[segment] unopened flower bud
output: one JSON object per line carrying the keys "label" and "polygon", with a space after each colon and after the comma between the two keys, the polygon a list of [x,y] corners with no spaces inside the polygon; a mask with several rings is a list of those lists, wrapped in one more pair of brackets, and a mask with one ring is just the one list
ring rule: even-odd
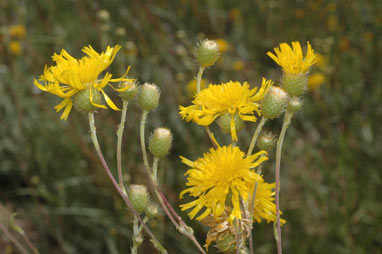
{"label": "unopened flower bud", "polygon": [[150,218],[154,218],[157,217],[159,212],[158,211],[158,205],[154,204],[149,204],[147,208],[146,209],[146,213],[145,211],[146,215]]}
{"label": "unopened flower bud", "polygon": [[269,151],[270,150],[274,147],[275,143],[275,136],[270,132],[263,132],[258,139],[257,143],[257,147],[261,150]]}
{"label": "unopened flower bud", "polygon": [[200,66],[205,68],[214,65],[217,60],[220,56],[219,47],[216,41],[214,40],[203,40],[196,48],[195,53],[195,57]]}
{"label": "unopened flower bud", "polygon": [[90,102],[90,90],[91,92],[92,99],[95,104],[101,104],[102,97],[100,91],[99,91],[94,88],[90,88],[88,89],[80,90],[80,91],[76,93],[73,97],[73,102],[74,108],[78,111],[82,113],[89,113],[94,111],[98,108]]}
{"label": "unopened flower bud", "polygon": [[159,103],[160,91],[157,85],[153,84],[146,83],[141,86],[140,91],[138,95],[138,101],[140,106],[142,110],[149,112],[153,110],[157,107]]}
{"label": "unopened flower bud", "polygon": [[235,253],[236,249],[236,244],[235,237],[232,233],[228,232],[226,232],[218,237],[215,241],[216,242],[216,246],[221,252],[226,253]]}
{"label": "unopened flower bud", "polygon": [[141,185],[137,185],[133,184],[134,185],[130,185],[129,190],[128,196],[129,196],[131,202],[138,213],[141,213],[145,211],[149,203],[149,194],[147,190],[146,186]]}
{"label": "unopened flower bud", "polygon": [[[228,113],[226,113],[219,117],[217,122],[221,130],[224,134],[227,134],[231,132],[231,128],[230,123],[231,123],[232,115]],[[236,132],[240,132],[244,127],[245,125],[243,120],[242,120],[238,114],[234,114],[234,117],[233,115],[236,131]]]}
{"label": "unopened flower bud", "polygon": [[123,101],[128,101],[134,98],[137,94],[139,90],[139,89],[138,85],[136,81],[127,81],[120,83],[119,88],[124,88],[129,87],[127,90],[120,92],[119,93]]}
{"label": "unopened flower bud", "polygon": [[291,96],[300,96],[306,91],[307,85],[307,75],[305,74],[292,74],[284,73],[282,79],[282,88]]}
{"label": "unopened flower bud", "polygon": [[154,130],[154,131],[151,135],[150,139],[149,140],[149,147],[148,147],[150,151],[155,157],[160,158],[168,154],[169,151],[172,145],[172,135],[170,130],[166,128],[158,128]]}
{"label": "unopened flower bud", "polygon": [[262,111],[263,117],[264,117],[268,119],[273,119],[279,116],[284,110],[285,106],[287,102],[288,96],[284,90],[278,87],[271,87],[269,91],[262,101]]}
{"label": "unopened flower bud", "polygon": [[295,97],[294,97],[290,99],[287,105],[287,111],[292,112],[290,113],[294,113],[301,109],[302,105],[302,103],[300,99],[301,98]]}

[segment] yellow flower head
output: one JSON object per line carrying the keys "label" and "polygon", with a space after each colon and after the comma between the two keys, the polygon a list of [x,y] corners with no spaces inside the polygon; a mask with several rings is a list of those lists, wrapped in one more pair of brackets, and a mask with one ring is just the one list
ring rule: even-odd
{"label": "yellow flower head", "polygon": [[22,50],[22,48],[20,42],[16,41],[11,41],[8,46],[9,46],[9,49],[12,54],[16,55],[20,55]]}
{"label": "yellow flower head", "polygon": [[237,142],[237,137],[234,119],[234,115],[237,113],[242,120],[255,122],[257,118],[253,115],[256,111],[260,116],[259,104],[257,103],[265,96],[273,82],[274,81],[263,79],[262,84],[259,90],[257,92],[257,88],[250,89],[249,85],[246,81],[243,85],[242,83],[230,81],[230,82],[218,85],[209,85],[208,88],[202,90],[195,95],[195,99],[193,101],[193,105],[186,107],[180,106],[180,115],[187,121],[193,121],[202,126],[208,126],[218,117],[228,112],[232,117],[230,122],[232,139]]}
{"label": "yellow flower head", "polygon": [[273,59],[277,64],[281,66],[286,73],[291,74],[302,74],[306,73],[309,69],[316,61],[316,56],[309,42],[307,44],[307,50],[305,58],[303,56],[302,50],[299,42],[292,42],[292,49],[287,43],[281,43],[278,48],[274,48],[276,55],[271,52],[267,52],[267,55]]}
{"label": "yellow flower head", "polygon": [[274,184],[265,183],[261,175],[257,174],[251,170],[269,158],[260,155],[266,154],[265,150],[247,157],[238,147],[230,146],[217,147],[216,151],[212,147],[209,152],[204,154],[203,158],[200,158],[193,162],[183,157],[181,157],[183,163],[191,167],[186,173],[188,176],[187,188],[181,192],[180,197],[187,193],[196,199],[186,204],[181,205],[182,210],[192,209],[189,215],[192,219],[199,214],[196,220],[201,220],[211,213],[217,217],[222,216],[227,206],[230,210],[229,221],[242,218],[240,206],[240,197],[247,205],[251,199],[256,181],[258,184],[255,201],[254,216],[254,220],[260,222],[262,218],[268,221],[274,221],[276,210],[273,200],[274,192],[272,191]]}
{"label": "yellow flower head", "polygon": [[9,27],[9,34],[12,39],[21,39],[25,37],[26,35],[26,30],[24,26],[22,25],[13,25]]}
{"label": "yellow flower head", "polygon": [[101,104],[97,104],[93,102],[92,90],[94,89],[100,91],[103,95],[108,105],[115,110],[119,110],[117,106],[112,102],[103,89],[106,85],[110,85],[114,90],[119,91],[127,90],[130,86],[127,86],[121,89],[116,89],[109,84],[112,82],[131,81],[133,80],[125,78],[129,70],[130,66],[121,78],[112,79],[112,74],[106,73],[103,78],[98,79],[98,77],[113,61],[118,51],[121,47],[118,45],[114,47],[108,46],[105,52],[97,53],[91,46],[85,47],[81,50],[87,55],[78,60],[70,55],[63,49],[59,55],[55,53],[52,57],[53,61],[56,62],[56,66],[45,67],[44,74],[40,75],[39,80],[43,81],[43,85],[35,79],[34,83],[39,89],[56,95],[64,99],[61,103],[54,107],[57,112],[65,108],[64,112],[61,116],[61,119],[66,120],[72,108],[72,97],[81,90],[89,89],[90,93],[90,101],[93,106],[100,108],[106,108],[106,106]]}

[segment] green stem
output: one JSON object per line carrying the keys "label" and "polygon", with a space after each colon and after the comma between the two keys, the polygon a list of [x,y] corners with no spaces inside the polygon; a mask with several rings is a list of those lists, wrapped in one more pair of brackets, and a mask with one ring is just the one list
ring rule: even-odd
{"label": "green stem", "polygon": [[147,116],[149,112],[145,111],[143,111],[142,116],[140,127],[140,136],[141,146],[143,157],[144,165],[146,169],[150,172],[150,169],[148,159],[145,142],[145,127]]}
{"label": "green stem", "polygon": [[277,252],[278,254],[282,254],[281,228],[280,221],[280,208],[279,204],[280,184],[280,173],[281,155],[282,147],[286,131],[290,124],[293,113],[286,111],[285,114],[281,132],[279,137],[277,141],[276,156],[276,160],[275,179],[276,185],[275,189],[276,195],[275,199],[276,207],[277,230],[277,235],[276,239],[277,245]]}
{"label": "green stem", "polygon": [[256,144],[257,140],[258,137],[263,127],[267,120],[266,118],[262,117],[261,120],[258,125],[253,136],[247,153],[247,157],[251,155]]}
{"label": "green stem", "polygon": [[125,122],[128,103],[127,101],[123,101],[123,105],[121,115],[121,119],[120,123],[118,127],[117,134],[117,162],[118,176],[120,188],[126,192],[125,189],[123,182],[123,178],[122,163],[121,154],[122,140]]}
{"label": "green stem", "polygon": [[119,194],[123,199],[125,202],[127,206],[143,227],[148,235],[150,236],[155,247],[163,253],[167,253],[167,252],[144,222],[143,221],[133,206],[130,200],[120,187],[114,178],[105,160],[99,145],[96,133],[96,129],[94,121],[94,116],[93,112],[88,114],[89,119],[89,123],[91,134],[91,138],[94,146],[96,150],[98,156],[104,169],[115,188]]}
{"label": "green stem", "polygon": [[203,73],[205,68],[200,66],[199,69],[197,76],[196,83],[197,81],[196,88],[197,93],[199,93],[201,89],[201,82]]}
{"label": "green stem", "polygon": [[153,165],[153,179],[155,184],[159,183],[158,182],[157,177],[157,171],[159,158],[155,157],[154,156]]}
{"label": "green stem", "polygon": [[137,218],[135,217],[134,216],[133,223],[133,235],[132,239],[133,245],[131,249],[131,254],[137,254],[138,252],[138,247],[142,244],[143,240],[141,232],[141,228],[139,226],[139,222]]}

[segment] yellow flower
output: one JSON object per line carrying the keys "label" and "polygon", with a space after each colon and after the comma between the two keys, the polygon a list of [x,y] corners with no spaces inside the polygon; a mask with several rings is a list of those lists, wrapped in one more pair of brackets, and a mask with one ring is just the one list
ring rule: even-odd
{"label": "yellow flower", "polygon": [[180,106],[180,115],[187,121],[193,121],[202,126],[209,126],[216,118],[228,112],[232,117],[230,123],[232,140],[237,141],[236,127],[235,126],[234,115],[237,113],[242,120],[255,122],[257,118],[254,115],[255,112],[260,115],[259,105],[258,103],[266,94],[273,83],[273,81],[263,78],[261,87],[257,92],[257,88],[250,89],[249,85],[246,81],[242,86],[239,82],[230,81],[230,82],[218,85],[212,85],[196,94],[192,105],[187,107]]}
{"label": "yellow flower", "polygon": [[299,42],[292,42],[292,49],[287,43],[281,43],[278,48],[274,48],[276,55],[271,52],[267,52],[267,55],[273,59],[277,64],[281,66],[286,73],[291,74],[302,74],[306,73],[309,69],[315,62],[316,56],[309,42],[307,44],[307,50],[305,58],[303,56],[302,50]]}
{"label": "yellow flower", "polygon": [[16,55],[20,55],[21,54],[21,50],[22,50],[20,42],[16,41],[11,41],[8,46],[9,46],[9,50],[10,50],[12,54]]}
{"label": "yellow flower", "polygon": [[11,38],[14,39],[19,39],[24,38],[26,34],[26,30],[24,26],[22,25],[13,25],[11,26],[10,26],[8,31]]}
{"label": "yellow flower", "polygon": [[216,39],[216,41],[219,47],[219,52],[223,53],[230,50],[230,46],[231,47],[229,43],[225,40],[221,38],[217,38],[219,39]]}
{"label": "yellow flower", "polygon": [[193,162],[183,157],[181,157],[183,163],[191,167],[186,173],[188,176],[187,188],[181,192],[180,198],[187,193],[196,199],[188,203],[181,205],[182,210],[193,209],[188,214],[191,219],[198,215],[197,220],[201,220],[210,214],[217,217],[223,216],[226,208],[228,208],[230,212],[228,220],[232,222],[235,219],[242,219],[242,213],[240,207],[240,199],[241,197],[246,205],[250,202],[256,181],[258,184],[255,201],[254,216],[254,220],[260,222],[263,218],[267,221],[274,221],[276,210],[273,197],[275,193],[271,190],[276,186],[272,184],[265,183],[261,175],[255,173],[251,170],[269,158],[263,156],[266,152],[262,151],[248,157],[237,147],[229,146],[217,147],[217,149],[212,149],[202,157]]}
{"label": "yellow flower", "polygon": [[325,79],[325,77],[322,73],[318,72],[319,73],[315,73],[309,76],[308,81],[308,85],[309,89],[313,90],[317,88],[324,83]]}
{"label": "yellow flower", "polygon": [[55,53],[52,58],[56,64],[55,66],[45,67],[44,74],[39,77],[39,80],[43,81],[43,85],[35,79],[34,83],[39,89],[56,95],[64,99],[61,103],[54,107],[57,112],[65,108],[65,109],[61,116],[61,119],[66,120],[72,108],[72,97],[80,91],[88,89],[91,97],[89,99],[92,105],[99,108],[106,108],[106,106],[101,104],[97,104],[93,101],[92,90],[100,91],[110,107],[115,110],[119,110],[118,108],[105,93],[103,89],[106,85],[110,85],[115,91],[123,91],[129,88],[129,85],[121,89],[114,88],[108,83],[112,82],[131,81],[133,80],[125,78],[129,70],[130,66],[121,78],[112,79],[112,74],[106,73],[103,78],[98,79],[98,77],[113,61],[118,51],[121,47],[118,45],[114,47],[115,48],[108,46],[106,50],[100,54],[95,51],[91,46],[85,47],[81,50],[88,55],[78,59],[74,58],[63,49],[59,55]]}

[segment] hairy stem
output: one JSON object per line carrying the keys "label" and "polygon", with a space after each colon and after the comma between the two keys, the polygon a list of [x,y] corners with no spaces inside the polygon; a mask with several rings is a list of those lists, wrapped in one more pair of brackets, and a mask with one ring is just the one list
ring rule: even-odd
{"label": "hairy stem", "polygon": [[275,179],[276,185],[275,189],[276,195],[275,200],[276,206],[277,228],[277,235],[276,239],[277,245],[277,252],[278,254],[282,254],[282,244],[281,235],[280,214],[279,198],[280,190],[280,175],[281,155],[282,147],[285,135],[287,129],[290,124],[293,113],[286,111],[285,114],[281,132],[279,137],[277,141],[276,156],[276,160]]}
{"label": "hairy stem", "polygon": [[251,155],[256,144],[257,140],[258,137],[263,127],[267,120],[266,118],[262,117],[261,120],[258,125],[255,131],[253,136],[247,153],[247,157]]}
{"label": "hairy stem", "polygon": [[118,177],[120,188],[125,191],[125,188],[123,182],[123,178],[122,163],[121,154],[122,140],[125,122],[128,103],[127,101],[123,101],[123,105],[121,115],[121,119],[120,123],[118,127],[117,134],[117,161]]}
{"label": "hairy stem", "polygon": [[146,169],[150,172],[150,168],[149,164],[148,159],[146,148],[145,139],[145,127],[147,116],[149,112],[143,110],[142,117],[140,125],[140,134],[141,148],[143,156],[144,165]]}
{"label": "hairy stem", "polygon": [[201,89],[201,82],[203,73],[205,68],[200,66],[199,69],[196,80],[197,84],[196,82],[196,92],[199,93]]}
{"label": "hairy stem", "polygon": [[94,122],[94,116],[93,112],[88,114],[92,141],[102,165],[115,188],[125,202],[127,206],[133,214],[135,218],[136,217],[147,233],[151,238],[153,242],[155,247],[163,253],[167,253],[167,252],[144,222],[143,221],[133,206],[130,200],[120,187],[114,178],[105,160],[100,148],[97,137],[96,132],[96,128]]}
{"label": "hairy stem", "polygon": [[191,228],[187,226],[181,218],[175,211],[171,205],[167,200],[162,192],[158,186],[157,179],[157,174],[158,158],[154,158],[153,165],[153,170],[150,169],[147,157],[147,153],[145,143],[145,132],[144,134],[146,120],[148,112],[143,111],[140,129],[140,134],[141,146],[145,168],[147,172],[150,177],[151,183],[155,190],[156,195],[163,209],[173,224],[178,230],[181,233],[190,239],[198,248],[202,253],[206,253],[196,239],[193,233]]}

